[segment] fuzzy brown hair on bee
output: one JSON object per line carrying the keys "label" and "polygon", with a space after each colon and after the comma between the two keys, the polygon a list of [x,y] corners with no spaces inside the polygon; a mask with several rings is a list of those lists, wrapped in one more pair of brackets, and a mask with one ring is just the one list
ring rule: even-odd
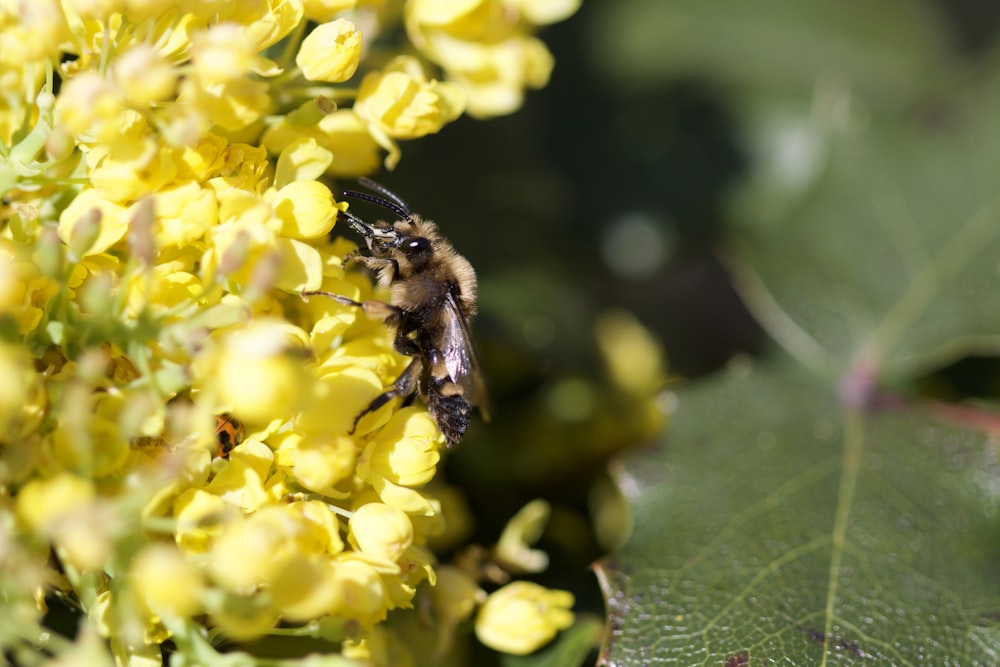
{"label": "fuzzy brown hair on bee", "polygon": [[324,295],[345,304],[361,307],[368,315],[385,321],[394,331],[394,348],[413,359],[389,389],[378,396],[355,418],[354,429],[362,418],[396,397],[408,402],[416,393],[423,399],[450,447],[461,441],[469,425],[473,407],[478,406],[483,418],[488,418],[484,383],[468,326],[476,311],[476,275],[471,265],[440,233],[436,224],[413,213],[403,200],[383,186],[369,179],[359,179],[360,184],[379,194],[346,191],[343,196],[372,202],[390,210],[401,218],[390,225],[382,221],[372,225],[350,213],[341,213],[349,225],[365,239],[369,255],[355,254],[344,260],[363,264],[375,273],[380,284],[390,289],[389,303],[373,300],[361,302],[327,292],[305,292],[305,296]]}

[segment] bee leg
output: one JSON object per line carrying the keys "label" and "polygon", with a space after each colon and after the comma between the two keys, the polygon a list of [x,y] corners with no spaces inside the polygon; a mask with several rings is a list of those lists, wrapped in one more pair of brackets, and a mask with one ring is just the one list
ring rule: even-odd
{"label": "bee leg", "polygon": [[360,302],[341,295],[329,292],[316,290],[318,291],[305,291],[300,293],[302,297],[317,296],[324,296],[332,299],[341,304],[360,308],[370,317],[387,322],[391,324],[398,320],[401,313],[400,309],[396,307],[378,300],[368,300]]}
{"label": "bee leg", "polygon": [[419,357],[415,357],[395,381],[392,386],[374,399],[356,418],[350,432],[354,433],[361,419],[366,415],[374,412],[394,398],[408,398],[415,393],[423,366],[422,361]]}
{"label": "bee leg", "polygon": [[387,285],[396,279],[399,273],[399,266],[396,260],[389,258],[363,255],[355,251],[344,258],[344,266],[348,263],[360,263],[370,270],[374,271],[379,277],[380,281],[383,285]]}

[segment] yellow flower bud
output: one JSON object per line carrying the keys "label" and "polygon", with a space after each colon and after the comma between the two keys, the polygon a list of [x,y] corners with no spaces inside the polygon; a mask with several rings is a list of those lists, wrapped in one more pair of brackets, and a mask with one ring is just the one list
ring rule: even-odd
{"label": "yellow flower bud", "polygon": [[337,111],[327,115],[319,122],[318,128],[325,140],[325,144],[331,146],[336,156],[329,170],[333,176],[355,176],[373,173],[378,168],[380,161],[377,143],[366,130],[363,122],[353,109]]}
{"label": "yellow flower bud", "polygon": [[335,83],[348,80],[354,75],[361,57],[362,37],[351,22],[344,19],[337,20],[317,26],[303,41],[296,58],[296,63],[302,71],[304,77],[309,80]]}
{"label": "yellow flower bud", "polygon": [[222,407],[241,421],[260,424],[276,419],[291,417],[301,394],[304,380],[302,350],[308,341],[307,335],[299,329],[282,321],[258,320],[228,333],[223,339],[211,375],[202,378],[202,384],[210,384],[217,393]]}
{"label": "yellow flower bud", "polygon": [[496,558],[499,564],[509,571],[514,573],[541,572],[547,568],[549,560],[545,552],[530,548],[541,536],[549,519],[551,511],[549,503],[540,499],[527,503],[507,524],[496,546]]}
{"label": "yellow flower bud", "polygon": [[334,226],[338,210],[332,194],[327,186],[317,181],[309,180],[289,183],[278,191],[271,203],[276,215],[281,222],[280,233],[284,236],[299,239],[315,239],[327,235]]}
{"label": "yellow flower bud", "polygon": [[[82,191],[63,211],[60,216],[57,229],[60,239],[68,245],[81,236],[79,227],[93,225],[96,216],[98,232],[92,243],[83,251],[83,255],[95,255],[103,252],[123,238],[128,230],[129,217],[125,208],[102,198],[94,188]],[[100,215],[95,215],[95,211]]]}
{"label": "yellow flower bud", "polygon": [[459,87],[449,83],[427,80],[418,62],[411,57],[401,56],[393,60],[383,71],[369,73],[362,82],[354,110],[360,117],[392,138],[405,139],[416,138],[439,131],[444,125],[458,117],[464,109],[464,95]]}
{"label": "yellow flower bud", "polygon": [[515,655],[524,655],[532,652],[551,641],[559,631],[572,625],[574,618],[571,608],[574,602],[573,595],[566,591],[547,589],[537,584],[524,581],[515,581],[491,593],[478,612],[475,625],[476,637],[485,645],[498,651]]}
{"label": "yellow flower bud", "polygon": [[340,435],[324,432],[286,439],[278,450],[276,460],[305,488],[318,493],[340,495],[334,486],[354,473],[357,456],[353,440],[345,435]]}
{"label": "yellow flower bud", "polygon": [[367,469],[395,484],[407,486],[417,486],[427,483],[433,478],[440,460],[440,448],[443,444],[443,438],[433,421],[425,411],[412,407],[397,411],[375,439],[365,450],[363,468],[359,473],[363,475]]}
{"label": "yellow flower bud", "polygon": [[282,188],[295,181],[311,181],[321,177],[333,161],[333,153],[329,150],[320,146],[313,137],[301,137],[291,141],[288,145],[283,148],[278,158],[275,173],[275,185]]}
{"label": "yellow flower bud", "polygon": [[373,567],[357,559],[344,557],[334,561],[334,572],[332,582],[335,592],[334,603],[330,611],[334,614],[349,619],[355,620],[365,626],[384,620],[387,612],[387,604],[385,588],[381,578]]}
{"label": "yellow flower bud", "polygon": [[131,588],[143,605],[158,616],[182,618],[189,617],[199,612],[201,605],[200,599],[205,583],[199,569],[184,557],[175,547],[163,544],[155,544],[146,547],[136,556],[131,566]]}
{"label": "yellow flower bud", "polygon": [[400,510],[381,503],[369,503],[357,509],[349,521],[349,539],[356,548],[368,555],[396,562],[413,542],[413,526],[408,516]]}

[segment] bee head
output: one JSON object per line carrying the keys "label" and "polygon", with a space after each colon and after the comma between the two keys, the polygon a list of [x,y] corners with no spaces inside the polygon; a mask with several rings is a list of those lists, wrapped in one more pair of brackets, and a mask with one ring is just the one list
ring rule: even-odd
{"label": "bee head", "polygon": [[393,212],[400,218],[400,222],[390,227],[376,227],[347,212],[342,213],[352,228],[367,239],[372,249],[383,253],[393,250],[399,250],[413,264],[422,264],[430,258],[432,247],[431,240],[423,236],[408,233],[407,227],[415,231],[418,227],[413,213],[406,202],[383,186],[370,179],[361,177],[359,183],[379,194],[377,195],[349,190],[342,193],[344,197],[359,199],[376,204]]}

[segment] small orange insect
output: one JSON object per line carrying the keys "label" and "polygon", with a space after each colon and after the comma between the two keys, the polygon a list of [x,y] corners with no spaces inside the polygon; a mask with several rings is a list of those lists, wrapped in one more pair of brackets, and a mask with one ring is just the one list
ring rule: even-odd
{"label": "small orange insect", "polygon": [[217,441],[216,452],[216,456],[222,458],[227,457],[233,448],[241,443],[245,436],[245,427],[237,420],[229,414],[216,415],[216,435]]}

